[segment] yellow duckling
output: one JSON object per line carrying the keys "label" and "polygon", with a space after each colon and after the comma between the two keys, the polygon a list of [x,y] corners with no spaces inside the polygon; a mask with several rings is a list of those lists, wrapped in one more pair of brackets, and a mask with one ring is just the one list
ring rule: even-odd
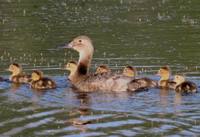
{"label": "yellow duckling", "polygon": [[77,69],[77,62],[73,61],[70,61],[70,63],[69,61],[65,67],[66,70],[70,71],[70,73],[68,77],[68,78],[70,81],[74,81],[76,69]]}
{"label": "yellow duckling", "polygon": [[48,78],[44,77],[43,78],[43,73],[40,71],[35,70],[35,71],[32,72],[31,78],[32,80],[30,84],[31,84],[31,88],[41,90],[48,89],[52,89],[56,88],[56,83],[52,80]]}
{"label": "yellow duckling", "polygon": [[[129,85],[129,89],[136,89],[134,90],[138,89],[136,90],[140,89],[138,90],[146,89],[152,87],[157,87],[157,82],[154,81],[146,77],[142,77],[144,78],[138,78],[133,80]],[[137,75],[137,71],[136,68],[135,68],[131,66],[126,66],[123,70],[123,75],[130,77],[135,77]]]}
{"label": "yellow duckling", "polygon": [[133,77],[137,76],[137,72],[136,68],[135,68],[131,66],[125,66],[125,68],[123,70],[123,74],[124,76]]}
{"label": "yellow duckling", "polygon": [[31,76],[26,74],[22,72],[22,68],[19,64],[15,63],[11,64],[7,70],[11,72],[12,72],[12,73],[9,79],[10,79],[11,82],[16,83],[29,83],[31,80]]}
{"label": "yellow duckling", "polygon": [[170,77],[171,73],[170,68],[167,66],[163,66],[165,67],[161,67],[158,72],[157,75],[159,75],[161,77],[158,83],[159,87],[164,88],[176,89],[175,88],[176,83],[174,81],[170,81]]}
{"label": "yellow duckling", "polygon": [[110,68],[106,65],[101,65],[97,67],[96,70],[95,74],[103,74],[111,72]]}
{"label": "yellow duckling", "polygon": [[180,75],[175,75],[174,78],[174,82],[176,82],[175,90],[178,92],[185,93],[196,93],[197,92],[197,88],[196,84],[190,81],[186,81],[186,78],[184,76]]}

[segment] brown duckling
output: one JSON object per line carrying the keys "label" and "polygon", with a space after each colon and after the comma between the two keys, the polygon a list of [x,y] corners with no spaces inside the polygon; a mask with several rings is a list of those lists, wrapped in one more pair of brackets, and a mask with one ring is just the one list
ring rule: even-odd
{"label": "brown duckling", "polygon": [[101,65],[97,67],[96,70],[95,74],[103,74],[111,72],[110,68],[106,65]]}
{"label": "brown duckling", "polygon": [[159,70],[157,74],[158,75],[161,77],[158,83],[159,87],[164,88],[176,89],[175,88],[176,83],[175,82],[170,80],[170,78],[171,72],[169,67],[167,66],[163,66],[165,67],[161,67]]}
{"label": "brown duckling", "polygon": [[[133,82],[129,84],[129,89],[136,89],[134,90],[138,89],[141,90],[154,87],[157,87],[157,82],[154,81],[149,78],[145,77],[141,78],[137,78],[132,81]],[[135,68],[131,66],[126,66],[123,70],[123,75],[130,77],[135,77],[137,73],[137,72],[136,68]]]}
{"label": "brown duckling", "polygon": [[71,61],[66,64],[68,65],[65,65],[65,69],[69,71],[70,71],[70,73],[68,77],[68,78],[70,81],[74,81],[73,78],[74,80],[76,70],[77,68],[77,62],[73,61]]}
{"label": "brown duckling", "polygon": [[41,90],[48,89],[52,89],[56,88],[56,83],[52,80],[48,78],[44,77],[43,78],[43,73],[40,71],[34,70],[36,71],[33,71],[31,76],[32,80],[30,84],[31,86],[31,88]]}
{"label": "brown duckling", "polygon": [[186,81],[186,78],[184,76],[180,75],[175,75],[174,78],[174,82],[176,82],[175,91],[183,93],[187,93],[185,94],[190,93],[196,93],[197,92],[197,88],[196,84],[190,81]]}
{"label": "brown duckling", "polygon": [[29,83],[31,80],[31,76],[26,74],[22,72],[22,68],[19,64],[15,63],[11,64],[7,70],[11,72],[12,72],[12,73],[9,79],[10,79],[11,82],[16,83]]}

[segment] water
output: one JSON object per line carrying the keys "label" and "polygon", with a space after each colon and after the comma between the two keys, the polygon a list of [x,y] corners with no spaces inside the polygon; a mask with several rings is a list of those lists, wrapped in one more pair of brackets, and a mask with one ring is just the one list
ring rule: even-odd
{"label": "water", "polygon": [[200,37],[199,33],[200,25],[199,11],[200,7],[200,0],[177,1],[171,0],[99,0],[92,1],[86,0],[66,0],[62,1],[44,0],[40,1],[28,0],[1,0],[0,3],[0,75],[4,77],[9,77],[9,73],[5,71],[9,64],[13,62],[17,62],[23,65],[25,72],[30,73],[34,69],[38,69],[43,70],[45,74],[55,80],[58,85],[57,90],[50,90],[46,92],[40,92],[30,89],[28,85],[17,86],[10,83],[0,82],[0,136],[59,136],[63,137],[68,136],[172,136],[199,136],[200,128],[199,93],[187,96],[183,96],[170,90],[153,89],[135,94],[125,93],[104,93],[98,92],[85,94],[74,91],[67,80],[66,76],[69,73],[61,69],[69,60],[77,60],[78,54],[71,50],[58,50],[58,46],[69,41],[74,37],[83,34],[90,36],[94,42],[95,52],[91,70],[92,71],[100,64],[107,64],[111,67],[113,71],[120,71],[124,65],[129,64],[136,66],[140,74],[155,79],[159,79],[155,74],[159,68],[164,65],[168,65],[173,69],[173,74],[178,73],[182,73],[186,75],[188,79],[200,86],[200,54]]}

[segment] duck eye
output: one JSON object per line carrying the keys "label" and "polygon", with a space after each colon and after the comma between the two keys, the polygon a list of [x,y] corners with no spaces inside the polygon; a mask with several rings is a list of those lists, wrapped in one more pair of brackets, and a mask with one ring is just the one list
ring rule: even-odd
{"label": "duck eye", "polygon": [[80,39],[79,42],[80,43],[83,41]]}

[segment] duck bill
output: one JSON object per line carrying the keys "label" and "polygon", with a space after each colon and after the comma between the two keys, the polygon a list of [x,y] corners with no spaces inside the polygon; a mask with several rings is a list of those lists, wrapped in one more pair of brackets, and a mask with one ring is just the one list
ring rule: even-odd
{"label": "duck bill", "polygon": [[57,47],[60,49],[67,49],[72,48],[72,44],[70,43],[63,43],[65,44],[61,44],[61,45]]}
{"label": "duck bill", "polygon": [[68,48],[72,48],[72,46],[69,42],[69,44],[65,44],[62,48],[65,48],[63,49]]}

